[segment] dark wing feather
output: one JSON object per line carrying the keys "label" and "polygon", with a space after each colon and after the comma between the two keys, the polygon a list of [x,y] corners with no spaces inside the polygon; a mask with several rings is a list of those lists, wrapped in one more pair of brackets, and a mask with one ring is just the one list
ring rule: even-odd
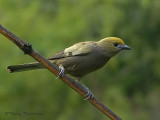
{"label": "dark wing feather", "polygon": [[47,59],[50,60],[59,59],[67,57],[78,56],[83,56],[87,54],[85,53],[78,54],[76,55],[72,55],[72,52],[66,53],[64,53],[64,49],[63,51],[61,51],[55,54],[49,58]]}
{"label": "dark wing feather", "polygon": [[64,50],[63,50],[59,52],[50,57],[49,60],[58,59],[66,57],[65,52],[64,54]]}

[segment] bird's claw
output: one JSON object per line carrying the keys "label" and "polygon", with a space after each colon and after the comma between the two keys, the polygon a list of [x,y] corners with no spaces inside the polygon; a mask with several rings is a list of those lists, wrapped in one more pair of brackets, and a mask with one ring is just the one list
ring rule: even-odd
{"label": "bird's claw", "polygon": [[94,96],[92,92],[91,92],[89,88],[82,84],[83,88],[85,88],[86,92],[87,90],[86,97],[84,100],[88,100],[88,99],[93,97]]}
{"label": "bird's claw", "polygon": [[57,79],[63,76],[64,74],[65,68],[63,66],[59,67],[60,69],[60,71],[56,79]]}
{"label": "bird's claw", "polygon": [[92,92],[91,92],[89,88],[86,87],[87,92],[86,97],[84,100],[88,100],[88,99],[93,97],[94,96]]}

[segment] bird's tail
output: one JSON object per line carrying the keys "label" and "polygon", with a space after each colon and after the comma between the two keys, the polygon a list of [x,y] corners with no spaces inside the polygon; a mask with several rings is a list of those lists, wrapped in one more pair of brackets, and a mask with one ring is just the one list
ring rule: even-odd
{"label": "bird's tail", "polygon": [[7,69],[11,72],[9,73],[19,72],[31,70],[37,69],[41,69],[44,68],[43,65],[42,65],[39,63],[27,63],[29,64],[24,64],[18,65],[8,66]]}

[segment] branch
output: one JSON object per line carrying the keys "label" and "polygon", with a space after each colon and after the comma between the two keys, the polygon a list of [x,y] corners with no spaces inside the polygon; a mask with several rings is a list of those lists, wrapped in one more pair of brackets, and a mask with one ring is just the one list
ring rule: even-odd
{"label": "branch", "polygon": [[[35,50],[32,48],[31,44],[28,43],[24,41],[8,30],[0,24],[0,33],[6,37],[18,46],[24,53],[29,55],[39,62],[40,63],[44,65],[47,69],[57,76],[59,72],[59,70],[56,66],[46,59]],[[106,106],[103,103],[93,96],[93,97],[88,99],[88,101],[96,107],[107,116],[111,119],[114,120],[121,120],[121,118],[119,117]],[[66,75],[65,75],[60,78],[60,79],[69,86],[76,91],[81,95],[86,98],[87,96],[86,97],[87,92],[86,89],[85,89],[72,79]]]}

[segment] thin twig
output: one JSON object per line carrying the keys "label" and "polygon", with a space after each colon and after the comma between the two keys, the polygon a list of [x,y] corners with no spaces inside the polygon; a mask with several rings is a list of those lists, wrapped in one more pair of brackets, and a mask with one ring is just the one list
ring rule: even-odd
{"label": "thin twig", "polygon": [[[0,24],[0,33],[6,37],[18,46],[24,53],[29,55],[42,64],[49,70],[54,74],[57,76],[59,72],[59,70],[56,66],[46,59],[35,50],[32,48],[31,44],[28,43],[24,41],[8,30]],[[89,102],[91,103],[101,111],[107,116],[111,119],[114,120],[120,120],[122,119],[113,112],[106,106],[103,103],[93,96],[93,97],[88,99]],[[61,80],[69,86],[80,94],[84,97],[86,97],[86,95],[87,91],[76,82],[72,79],[66,75],[65,75],[59,79],[61,79]]]}

